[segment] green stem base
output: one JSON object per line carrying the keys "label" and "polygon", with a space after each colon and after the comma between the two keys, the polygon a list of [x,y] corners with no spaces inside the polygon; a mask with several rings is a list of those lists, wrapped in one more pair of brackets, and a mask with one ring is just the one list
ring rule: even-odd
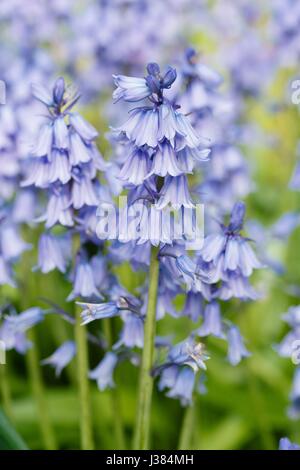
{"label": "green stem base", "polygon": [[145,450],[149,448],[150,421],[151,411],[151,406],[153,386],[153,379],[151,375],[152,366],[153,366],[154,345],[156,325],[156,312],[159,271],[158,248],[151,247],[151,255],[149,275],[149,280],[148,303],[144,329],[144,344],[140,374],[139,391],[137,409],[136,425],[134,439],[134,449],[141,450]]}

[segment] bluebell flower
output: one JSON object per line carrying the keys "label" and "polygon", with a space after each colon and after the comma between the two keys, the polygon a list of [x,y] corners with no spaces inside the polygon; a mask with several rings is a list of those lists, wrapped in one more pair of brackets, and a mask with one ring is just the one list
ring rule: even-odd
{"label": "bluebell flower", "polygon": [[90,298],[94,297],[101,299],[102,296],[97,288],[92,268],[89,262],[83,257],[79,257],[77,261],[73,275],[73,289],[69,296],[68,296],[67,300],[72,300],[77,297]]}
{"label": "bluebell flower", "polygon": [[124,346],[130,348],[139,347],[137,348],[142,348],[144,343],[144,318],[138,315],[134,314],[130,312],[126,312],[123,318],[124,324],[118,342],[114,345],[114,349],[117,349],[123,345]]}
{"label": "bluebell flower", "polygon": [[203,298],[200,292],[193,292],[192,290],[188,292],[187,291],[185,303],[182,313],[182,315],[189,317],[192,321],[196,322],[203,313]]}
{"label": "bluebell flower", "polygon": [[174,383],[170,389],[167,393],[167,397],[180,399],[182,406],[186,406],[192,404],[192,396],[194,388],[195,382],[195,372],[188,366],[183,366],[178,372],[175,379]]}
{"label": "bluebell flower", "polygon": [[26,310],[19,314],[13,314],[6,316],[6,320],[11,326],[14,331],[19,332],[24,332],[41,322],[44,318],[44,313],[39,307],[33,307]]}
{"label": "bluebell flower", "polygon": [[64,273],[66,269],[67,260],[70,255],[68,252],[68,247],[70,247],[70,240],[57,237],[49,233],[45,233],[40,236],[38,247],[38,264],[37,269],[40,269],[42,273],[47,273],[55,269],[57,269]]}
{"label": "bluebell flower", "polygon": [[300,446],[297,444],[293,443],[286,437],[282,438],[281,437],[279,444],[279,450],[300,450]]}
{"label": "bluebell flower", "polygon": [[151,95],[152,91],[148,86],[145,78],[129,77],[122,75],[113,76],[117,89],[114,91],[113,96],[114,100],[118,101],[118,100],[122,99],[129,102],[136,102],[144,99]]}
{"label": "bluebell flower", "polygon": [[212,301],[205,306],[203,315],[204,317],[203,323],[197,331],[198,336],[205,336],[212,335],[221,338],[225,338],[222,321],[220,309],[218,302]]}
{"label": "bluebell flower", "polygon": [[158,387],[161,390],[168,389],[167,396],[173,398],[179,398],[182,406],[186,406],[192,403],[192,396],[196,382],[195,378],[199,369],[207,369],[204,361],[208,359],[208,357],[205,353],[202,344],[190,339],[186,340],[171,348],[169,352],[165,363],[163,364],[154,371],[154,375],[160,375]]}
{"label": "bluebell flower", "polygon": [[76,353],[76,345],[74,341],[67,341],[61,345],[51,356],[41,361],[41,365],[52,365],[55,369],[55,373],[57,377],[61,374],[62,370],[71,362]]}
{"label": "bluebell flower", "polygon": [[241,361],[243,357],[249,357],[250,353],[247,350],[244,345],[243,339],[238,328],[233,325],[227,330],[228,350],[228,359],[230,363],[235,366]]}
{"label": "bluebell flower", "polygon": [[13,327],[10,322],[5,319],[0,326],[0,339],[4,345],[5,350],[15,350],[21,354],[25,354],[28,349],[32,346],[32,343],[26,338],[26,334],[21,331],[16,331]]}
{"label": "bluebell flower", "polygon": [[[147,99],[151,105],[145,104],[130,111],[128,121],[113,130],[119,140],[126,145],[128,155],[124,155],[120,176],[122,180],[135,186],[130,195],[131,205],[136,200],[148,201],[156,204],[156,209],[162,213],[165,208],[170,205],[177,210],[184,208],[193,208],[194,204],[189,193],[186,174],[193,172],[194,166],[201,161],[206,160],[209,153],[208,140],[197,135],[187,116],[178,111],[178,106],[167,99],[164,94],[165,90],[171,87],[177,76],[175,69],[169,67],[163,75],[155,62],[147,65],[147,76],[142,79],[120,76],[115,77],[117,88],[114,94],[116,100],[122,99],[131,102],[137,102]],[[159,227],[150,239],[152,244],[171,243],[170,237],[164,231],[165,224],[159,220],[158,214],[158,224],[150,224]],[[141,236],[135,239],[137,243],[146,243],[146,228],[149,217],[145,210],[140,224]],[[130,233],[130,237],[124,241],[130,241],[134,234]]]}
{"label": "bluebell flower", "polygon": [[106,171],[108,166],[104,161],[94,142],[98,135],[97,131],[81,116],[72,110],[79,98],[79,94],[65,85],[64,79],[60,77],[56,81],[51,92],[40,86],[35,86],[32,93],[46,106],[48,113],[47,119],[41,127],[36,141],[32,147],[26,176],[23,182],[23,186],[34,186],[49,190],[48,204],[45,214],[37,220],[46,222],[46,227],[50,228],[56,224],[67,226],[73,226],[76,218],[87,207],[93,207],[95,212],[99,202],[99,182],[97,178],[97,171]]}
{"label": "bluebell flower", "polygon": [[245,212],[245,205],[241,202],[235,204],[232,210],[229,225],[220,227],[222,228],[221,233],[212,234],[207,236],[204,241],[204,245],[200,252],[201,258],[207,263],[211,262],[216,266],[222,262],[222,270],[220,274],[224,280],[232,281],[231,274],[239,275],[239,277],[244,278],[251,276],[253,270],[262,268],[262,265],[257,258],[247,239],[240,234],[243,225]]}
{"label": "bluebell flower", "polygon": [[26,332],[31,328],[42,321],[44,318],[44,312],[40,308],[34,307],[19,314],[14,313],[14,312],[4,317],[4,321],[0,327],[0,340],[4,342],[6,350],[10,350],[14,349],[21,354],[25,354],[25,353],[32,345],[30,341],[26,337]]}
{"label": "bluebell flower", "polygon": [[109,318],[113,317],[119,314],[119,308],[116,302],[94,303],[77,302],[78,305],[84,309],[81,314],[82,320],[82,326],[98,319]]}
{"label": "bluebell flower", "polygon": [[112,352],[107,352],[96,368],[89,373],[89,378],[96,380],[99,390],[102,391],[108,388],[113,388],[114,386],[113,373],[118,361],[118,355]]}

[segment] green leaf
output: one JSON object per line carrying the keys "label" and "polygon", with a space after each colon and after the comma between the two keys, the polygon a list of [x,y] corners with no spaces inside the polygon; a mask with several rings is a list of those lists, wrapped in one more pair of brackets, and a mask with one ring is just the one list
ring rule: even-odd
{"label": "green leaf", "polygon": [[8,420],[2,411],[0,409],[0,450],[27,450],[27,446]]}

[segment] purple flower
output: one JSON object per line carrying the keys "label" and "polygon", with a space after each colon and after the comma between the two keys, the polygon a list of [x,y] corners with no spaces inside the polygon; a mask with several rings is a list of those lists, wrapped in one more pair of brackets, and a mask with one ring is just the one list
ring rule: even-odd
{"label": "purple flower", "polygon": [[297,444],[293,443],[286,437],[282,438],[281,437],[279,444],[279,450],[300,450],[300,446]]}
{"label": "purple flower", "polygon": [[121,332],[119,341],[114,345],[114,349],[117,349],[123,345],[124,346],[130,348],[139,347],[137,348],[142,348],[144,343],[144,321],[143,317],[137,315],[126,311],[124,318],[124,324],[123,328]]}
{"label": "purple flower", "polygon": [[99,390],[102,391],[108,388],[113,388],[114,386],[113,373],[118,361],[118,357],[115,353],[111,352],[107,352],[103,359],[100,362],[96,368],[89,373],[89,378],[96,380]]}
{"label": "purple flower", "polygon": [[39,323],[44,319],[44,313],[40,308],[33,307],[19,314],[12,313],[12,314],[5,316],[4,320],[0,328],[0,340],[3,341],[6,350],[10,350],[14,349],[21,354],[23,354],[32,346],[31,342],[27,340],[26,335],[27,330]]}
{"label": "purple flower", "polygon": [[96,286],[92,268],[88,261],[82,258],[80,258],[77,263],[75,269],[73,276],[74,279],[73,284],[73,289],[66,300],[70,301],[79,296],[80,297],[89,298],[91,297],[102,298],[100,293]]}
{"label": "purple flower", "polygon": [[37,269],[40,269],[42,273],[47,273],[55,269],[57,269],[64,273],[66,270],[66,263],[70,253],[68,253],[68,248],[70,245],[70,240],[57,237],[48,233],[46,233],[41,235],[38,246],[38,264]]}
{"label": "purple flower", "polygon": [[192,396],[194,388],[195,382],[195,373],[193,369],[187,366],[184,366],[178,370],[173,384],[172,384],[167,393],[167,396],[171,398],[179,399],[182,406],[189,406],[192,402]]}
{"label": "purple flower", "polygon": [[238,328],[232,325],[227,332],[228,348],[228,359],[230,363],[235,366],[240,362],[243,357],[249,357],[250,353],[247,350],[244,345],[243,339]]}
{"label": "purple flower", "polygon": [[94,304],[91,303],[77,302],[79,306],[84,308],[81,314],[82,320],[82,326],[98,319],[109,318],[113,317],[119,314],[119,308],[116,302],[110,302]]}
{"label": "purple flower", "polygon": [[61,345],[51,356],[41,361],[41,365],[52,365],[55,369],[55,373],[57,377],[61,374],[62,370],[71,362],[76,353],[76,345],[74,341],[67,341]]}
{"label": "purple flower", "polygon": [[199,336],[205,336],[212,335],[221,338],[225,338],[221,316],[220,308],[219,304],[215,301],[209,303],[205,306],[204,313],[204,319],[203,323],[197,331]]}

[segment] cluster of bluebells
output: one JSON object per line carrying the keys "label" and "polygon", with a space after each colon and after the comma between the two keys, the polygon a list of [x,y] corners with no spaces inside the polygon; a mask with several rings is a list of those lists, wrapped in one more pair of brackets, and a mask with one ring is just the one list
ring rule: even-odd
{"label": "cluster of bluebells", "polygon": [[[82,245],[76,254],[75,267],[71,275],[73,287],[69,300],[79,296],[87,298],[93,297],[102,298],[98,288],[105,272],[105,264],[100,255],[89,260],[86,250],[83,245],[91,240],[95,241],[96,210],[104,190],[99,181],[98,175],[100,171],[106,171],[108,167],[97,148],[95,142],[98,134],[94,127],[73,109],[80,96],[71,86],[67,87],[63,78],[58,78],[55,83],[51,92],[47,89],[40,85],[34,85],[33,94],[46,108],[48,114],[40,127],[37,138],[32,146],[25,176],[22,183],[22,187],[34,187],[47,195],[47,206],[43,210],[43,214],[35,220],[45,223],[45,231],[40,237],[38,249],[38,268],[44,273],[57,269],[64,273],[69,267],[71,255],[72,237],[76,232],[80,234]],[[53,229],[58,226],[65,228],[64,232],[57,234]],[[100,270],[103,274],[97,279]]]}
{"label": "cluster of bluebells", "polygon": [[[137,232],[129,230],[127,239],[113,243],[110,255],[115,263],[128,259],[134,267],[146,267],[149,263],[150,244],[159,246],[160,271],[157,310],[157,320],[161,319],[167,313],[175,317],[188,316],[196,322],[201,319],[201,324],[186,341],[174,346],[165,340],[166,360],[155,366],[153,373],[160,378],[158,382],[160,390],[166,389],[169,397],[180,399],[183,405],[191,404],[194,390],[200,390],[198,371],[205,368],[204,360],[208,358],[204,351],[203,338],[212,335],[228,341],[228,358],[231,364],[237,365],[243,357],[249,356],[238,327],[222,319],[219,300],[227,301],[233,298],[244,300],[258,299],[258,295],[249,283],[249,278],[254,270],[262,267],[255,254],[248,239],[242,235],[245,207],[241,202],[234,205],[228,225],[220,224],[219,229],[205,238],[203,247],[197,252],[193,259],[186,254],[186,247],[182,240],[173,240],[164,228],[163,217],[168,206],[176,210],[182,210],[193,207],[193,201],[188,190],[187,174],[192,173],[197,166],[209,157],[209,150],[205,145],[207,141],[199,137],[191,125],[187,116],[183,114],[169,89],[177,77],[176,71],[171,67],[162,75],[157,64],[152,63],[147,66],[146,78],[115,76],[116,90],[113,95],[116,101],[122,100],[132,103],[142,101],[143,105],[132,110],[128,120],[114,131],[117,135],[117,140],[123,144],[123,154],[120,175],[128,192],[129,208],[143,201],[139,219],[132,222]],[[144,300],[137,301],[125,296],[107,300],[101,303],[82,303],[82,318],[84,324],[99,319],[121,315],[125,323],[120,340],[92,373],[91,377],[97,380],[100,388],[113,385],[112,374],[118,361],[119,347],[143,347],[143,323],[146,312],[147,296],[146,285],[140,289]],[[149,204],[156,213],[156,224],[151,226],[150,237],[148,230],[148,212],[142,213]],[[182,312],[177,311],[174,304],[177,294],[186,293],[186,303]],[[161,347],[161,341],[157,337],[156,346]]]}
{"label": "cluster of bluebells", "polygon": [[222,78],[217,72],[206,65],[200,59],[200,55],[192,48],[188,48],[185,53],[183,62],[180,68],[180,77],[181,85],[179,89],[180,101],[185,112],[191,113],[192,122],[196,129],[200,129],[206,136],[210,138],[211,144],[210,164],[202,167],[202,180],[197,189],[206,205],[212,212],[229,211],[236,200],[245,196],[252,190],[248,165],[241,151],[237,146],[237,140],[241,141],[241,132],[237,126],[237,122],[240,116],[240,104],[235,93],[222,93],[218,90],[222,84]]}
{"label": "cluster of bluebells", "polygon": [[[191,17],[198,18],[203,14],[201,6],[191,8],[190,0],[92,2],[79,15],[69,0],[52,2],[48,15],[35,1],[33,7],[16,0],[12,3],[5,0],[1,19],[8,24],[15,6],[19,13],[8,28],[15,32],[19,57],[6,73],[10,86],[21,102],[18,126],[14,121],[15,109],[4,108],[0,140],[0,221],[0,284],[14,284],[10,266],[28,246],[19,237],[17,224],[24,221],[24,213],[28,214],[32,194],[41,195],[35,206],[44,214],[35,220],[45,223],[45,231],[39,240],[37,269],[44,273],[57,269],[69,275],[74,285],[68,300],[81,299],[83,325],[104,318],[120,317],[124,323],[118,340],[89,376],[96,381],[100,390],[114,386],[113,374],[118,362],[127,357],[137,364],[133,348],[142,349],[147,300],[147,283],[141,287],[138,298],[129,294],[108,271],[108,264],[129,260],[134,269],[147,269],[151,245],[159,246],[160,267],[157,312],[157,321],[169,313],[172,317],[187,316],[199,324],[186,340],[174,346],[164,339],[156,338],[156,346],[167,349],[165,361],[155,366],[153,374],[158,377],[158,385],[169,397],[179,399],[184,406],[191,403],[194,390],[201,391],[200,370],[205,370],[206,355],[203,344],[206,337],[212,335],[228,342],[228,361],[235,366],[249,354],[238,327],[222,318],[220,301],[255,300],[259,297],[249,280],[254,270],[262,268],[251,246],[251,242],[243,233],[245,205],[237,201],[251,191],[248,167],[236,142],[242,138],[236,123],[243,115],[244,97],[260,95],[273,70],[274,56],[270,50],[261,46],[261,38],[255,35],[253,26],[263,12],[242,2],[229,8],[238,13],[238,30],[231,31],[232,23],[219,14],[221,6],[213,5],[213,23],[221,38],[219,52],[220,64],[230,71],[231,91],[224,96],[219,90],[222,80],[219,74],[202,64],[193,49],[188,49],[177,72],[170,66],[162,73],[157,63],[148,63],[146,77],[114,75],[116,87],[114,99],[132,105],[128,120],[113,131],[115,142],[121,144],[118,179],[112,176],[118,165],[105,163],[96,146],[97,131],[74,110],[80,95],[65,83],[63,78],[57,79],[51,91],[41,86],[34,86],[33,93],[47,114],[25,164],[18,162],[16,135],[29,134],[24,103],[32,105],[24,82],[42,82],[39,71],[43,70],[52,75],[51,50],[41,54],[36,45],[57,38],[66,71],[81,82],[88,99],[102,85],[110,82],[112,72],[135,73],[149,60],[149,51],[159,57],[177,41],[173,40],[180,14],[182,30]],[[209,232],[202,247],[191,257],[186,254],[186,243],[173,238],[165,223],[169,208],[179,212],[195,208],[188,182],[188,175],[197,175],[200,166],[202,179],[196,190],[209,205]],[[96,209],[102,200],[111,202],[110,192],[99,183],[99,172],[103,173],[115,195],[123,185],[128,194],[129,222],[127,236],[112,246],[106,259],[103,255],[103,246],[96,236]],[[11,348],[23,353],[30,345],[25,332],[44,318],[44,313],[37,308],[18,314],[4,314],[0,329],[0,338]],[[271,29],[280,46],[290,44],[298,59],[298,15],[288,16],[286,2],[277,1]],[[73,341],[67,341],[42,363],[54,366],[57,374],[73,359],[77,349]],[[298,338],[298,314],[288,312],[288,322],[294,329],[280,346],[280,353],[284,355],[291,338]],[[13,210],[10,202],[24,169],[22,198]],[[299,405],[299,374],[297,368],[292,395],[292,415]],[[74,255],[75,266],[70,274],[72,236],[80,233],[80,248]],[[186,293],[186,301],[181,313],[174,306],[177,295]],[[212,213],[219,219],[229,217],[229,223],[213,223]],[[91,257],[88,248],[92,244],[97,246],[98,254]],[[299,178],[297,169],[292,184],[296,188]],[[294,447],[291,443],[284,441],[280,447]],[[5,62],[10,63],[10,53],[6,51]],[[77,61],[82,55],[88,66]],[[130,209],[140,217],[130,218]],[[164,17],[164,28],[156,27]],[[198,130],[210,139],[199,137]],[[47,193],[46,208],[42,204]],[[125,215],[120,210],[119,221]],[[13,220],[6,216],[12,212]]]}

